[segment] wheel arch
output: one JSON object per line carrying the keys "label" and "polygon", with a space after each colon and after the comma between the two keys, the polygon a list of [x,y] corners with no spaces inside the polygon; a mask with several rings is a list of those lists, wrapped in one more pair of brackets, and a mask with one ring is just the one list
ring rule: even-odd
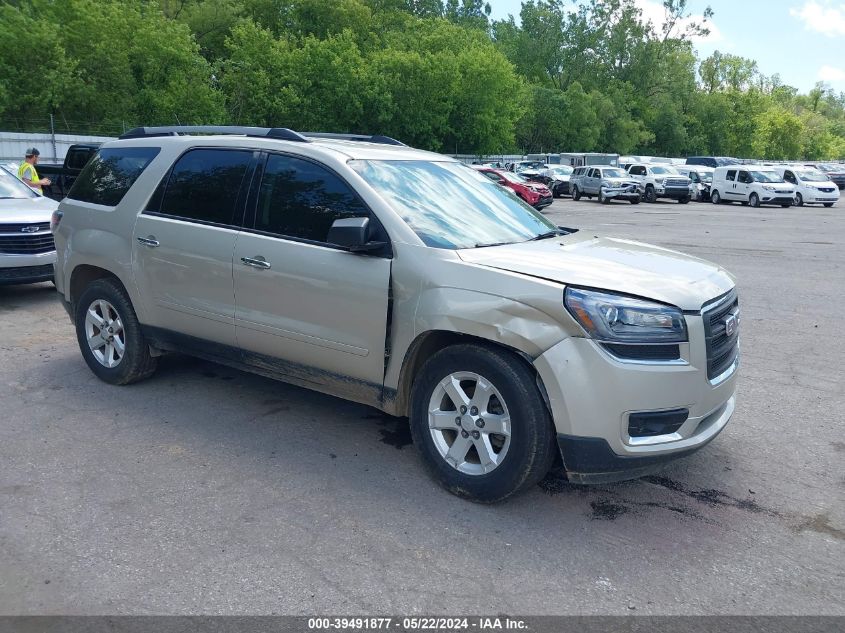
{"label": "wheel arch", "polygon": [[99,279],[112,279],[119,283],[129,295],[126,286],[120,278],[113,272],[95,265],[85,264],[81,264],[74,267],[70,275],[70,282],[68,288],[68,294],[65,299],[73,306],[72,314],[75,314],[76,303],[89,285],[93,282]]}
{"label": "wheel arch", "polygon": [[391,401],[385,403],[385,409],[394,415],[408,416],[410,407],[410,396],[415,379],[427,360],[443,349],[460,344],[471,344],[494,351],[504,351],[516,355],[537,378],[537,383],[545,402],[549,407],[548,396],[546,390],[530,356],[521,350],[503,343],[489,340],[475,335],[460,332],[444,330],[429,330],[418,335],[407,349],[400,372],[398,384]]}

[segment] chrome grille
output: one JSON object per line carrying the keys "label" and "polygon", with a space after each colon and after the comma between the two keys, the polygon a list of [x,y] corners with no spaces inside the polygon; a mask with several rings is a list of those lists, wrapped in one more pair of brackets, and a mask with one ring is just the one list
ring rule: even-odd
{"label": "chrome grille", "polygon": [[[33,223],[17,224],[0,224],[0,254],[38,254],[45,253],[55,250],[54,240],[48,223]],[[37,232],[24,232],[24,228],[37,227]]]}
{"label": "chrome grille", "polygon": [[664,182],[665,187],[687,188],[689,185],[689,181],[685,179],[673,178],[667,178]]}
{"label": "chrome grille", "polygon": [[[707,371],[708,379],[713,380],[726,371],[738,357],[739,347],[739,309],[738,298],[734,289],[728,293],[717,299],[715,303],[704,311],[702,315],[704,324],[707,358]],[[730,335],[727,331],[727,320],[731,317],[735,318],[736,329]]]}

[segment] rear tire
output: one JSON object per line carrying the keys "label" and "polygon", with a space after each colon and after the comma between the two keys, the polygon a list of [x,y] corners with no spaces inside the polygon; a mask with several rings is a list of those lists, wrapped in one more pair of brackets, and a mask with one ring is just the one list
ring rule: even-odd
{"label": "rear tire", "polygon": [[579,201],[581,198],[581,193],[578,187],[577,186],[573,186],[572,191],[572,197],[574,201]]}
{"label": "rear tire", "polygon": [[823,207],[829,208],[833,206],[833,203],[824,203]]}
{"label": "rear tire", "polygon": [[629,200],[631,204],[636,205],[640,203],[642,201],[641,200],[640,196],[636,196],[638,197],[632,198]]}
{"label": "rear tire", "polygon": [[722,204],[722,200],[720,195],[718,191],[717,190],[713,190],[711,194],[711,201],[712,203],[717,205]]}
{"label": "rear tire", "polygon": [[690,202],[690,198],[689,197],[685,197],[685,198],[678,199],[678,203],[681,204],[687,204]]}
{"label": "rear tire", "polygon": [[[441,350],[427,361],[414,381],[412,390],[410,423],[413,440],[430,475],[443,487],[454,494],[480,503],[495,503],[536,484],[550,470],[555,454],[555,437],[551,420],[533,373],[518,355],[491,346],[463,344]],[[493,428],[507,430],[507,435],[496,433]]]}
{"label": "rear tire", "polygon": [[89,285],[76,302],[75,309],[75,320],[78,343],[83,357],[91,370],[98,378],[110,384],[124,385],[139,381],[152,375],[156,369],[157,359],[151,356],[149,346],[143,335],[136,315],[126,291],[116,279],[105,278],[96,280]]}

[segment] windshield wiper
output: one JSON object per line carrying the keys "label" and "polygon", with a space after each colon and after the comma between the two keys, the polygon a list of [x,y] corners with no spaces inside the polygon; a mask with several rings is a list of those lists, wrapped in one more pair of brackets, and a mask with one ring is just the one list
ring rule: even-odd
{"label": "windshield wiper", "polygon": [[512,244],[514,242],[496,242],[492,243],[479,243],[475,244],[474,248],[479,248],[492,247]]}
{"label": "windshield wiper", "polygon": [[576,230],[559,227],[559,228],[552,230],[546,232],[529,239],[528,241],[537,241],[550,238],[559,236],[568,235],[574,232]]}

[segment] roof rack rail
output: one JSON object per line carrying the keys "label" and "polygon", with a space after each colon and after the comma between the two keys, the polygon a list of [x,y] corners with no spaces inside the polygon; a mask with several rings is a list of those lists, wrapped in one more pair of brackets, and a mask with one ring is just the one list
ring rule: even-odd
{"label": "roof rack rail", "polygon": [[186,135],[239,135],[302,142],[310,142],[308,138],[316,138],[355,141],[401,146],[406,146],[401,141],[382,135],[350,134],[319,132],[297,132],[287,128],[273,128],[246,126],[178,126],[169,126],[137,127],[122,134],[119,138],[126,139]]}
{"label": "roof rack rail", "polygon": [[352,134],[319,132],[300,132],[301,136],[312,138],[318,138],[364,142],[401,146],[407,146],[400,141],[390,137],[382,135]]}
{"label": "roof rack rail", "polygon": [[255,137],[261,137],[301,142],[310,142],[304,136],[287,128],[274,128],[243,126],[158,126],[156,127],[137,127],[126,132],[118,138],[123,139],[167,136],[208,134],[213,135],[241,135]]}

